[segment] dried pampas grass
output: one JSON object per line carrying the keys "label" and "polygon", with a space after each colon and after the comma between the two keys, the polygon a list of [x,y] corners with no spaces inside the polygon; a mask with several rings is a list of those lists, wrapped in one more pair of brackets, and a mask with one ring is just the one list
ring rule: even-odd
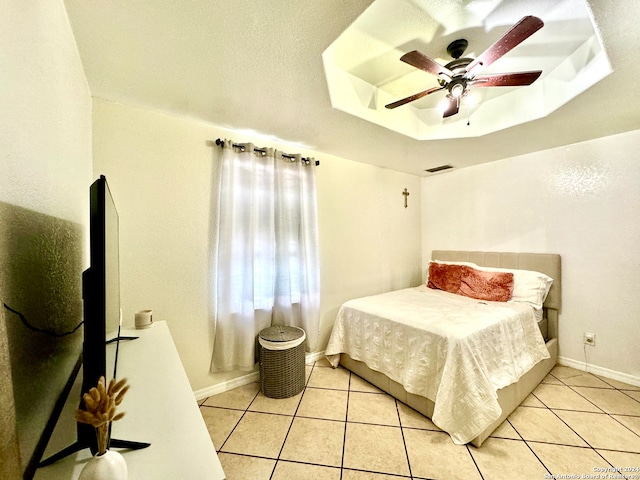
{"label": "dried pampas grass", "polygon": [[109,383],[107,388],[105,376],[101,376],[96,387],[91,388],[88,393],[85,393],[82,397],[84,403],[85,409],[77,409],[75,417],[77,422],[92,425],[96,430],[98,445],[98,455],[104,454],[107,450],[109,439],[109,426],[110,422],[118,420],[124,416],[124,412],[116,414],[116,407],[120,405],[125,395],[129,388],[126,378],[117,382],[113,378]]}

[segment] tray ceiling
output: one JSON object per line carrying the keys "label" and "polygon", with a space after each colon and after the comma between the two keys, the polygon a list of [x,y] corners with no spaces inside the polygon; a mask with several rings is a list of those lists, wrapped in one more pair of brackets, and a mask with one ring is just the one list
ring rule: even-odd
{"label": "tray ceiling", "polygon": [[[589,10],[583,0],[523,1],[500,1],[474,0],[463,2],[450,2],[447,8],[438,0],[376,0],[323,53],[324,67],[333,107],[415,139],[424,140],[480,136],[544,117],[594,85],[612,72],[608,57],[593,23]],[[385,109],[386,104],[439,85],[437,77],[399,61],[402,55],[415,49],[444,66],[453,59],[447,53],[447,44],[458,39],[465,39],[470,43],[463,56],[476,58],[526,15],[535,15],[543,20],[545,26],[487,68],[474,73],[488,74],[507,73],[542,69],[542,76],[532,85],[517,87],[470,88],[469,95],[461,100],[459,113],[446,119],[442,116],[446,91],[440,91],[395,109]]]}

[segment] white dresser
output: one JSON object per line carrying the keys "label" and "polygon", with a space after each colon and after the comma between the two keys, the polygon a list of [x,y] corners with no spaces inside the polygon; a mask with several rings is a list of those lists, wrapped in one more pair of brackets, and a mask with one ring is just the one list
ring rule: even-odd
{"label": "white dresser", "polygon": [[[144,329],[123,329],[121,336],[139,336],[136,340],[120,342],[118,366],[118,379],[127,377],[130,387],[119,409],[126,413],[123,419],[113,423],[112,437],[124,440],[151,443],[149,447],[139,450],[120,450],[126,461],[130,480],[147,479],[182,479],[217,480],[226,478],[174,344],[166,322],[155,322],[151,327]],[[80,371],[56,427],[43,458],[47,458],[74,442],[76,438],[74,412],[79,405],[82,374]],[[90,457],[89,449],[85,449],[36,471],[35,479],[76,479],[85,463]],[[114,355],[115,346],[109,345],[108,355]]]}

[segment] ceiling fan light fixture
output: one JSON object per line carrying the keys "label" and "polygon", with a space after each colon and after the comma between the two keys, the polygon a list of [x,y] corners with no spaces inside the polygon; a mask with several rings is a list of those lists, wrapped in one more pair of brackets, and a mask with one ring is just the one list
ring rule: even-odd
{"label": "ceiling fan light fixture", "polygon": [[451,86],[450,93],[453,97],[458,99],[462,97],[464,94],[465,88],[463,84],[461,83],[457,83]]}

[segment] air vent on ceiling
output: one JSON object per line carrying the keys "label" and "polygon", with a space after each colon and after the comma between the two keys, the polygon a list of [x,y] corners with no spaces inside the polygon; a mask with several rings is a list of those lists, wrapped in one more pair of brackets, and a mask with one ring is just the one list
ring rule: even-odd
{"label": "air vent on ceiling", "polygon": [[454,168],[452,165],[446,164],[444,165],[443,165],[431,168],[425,170],[426,172],[433,173],[445,170]]}

